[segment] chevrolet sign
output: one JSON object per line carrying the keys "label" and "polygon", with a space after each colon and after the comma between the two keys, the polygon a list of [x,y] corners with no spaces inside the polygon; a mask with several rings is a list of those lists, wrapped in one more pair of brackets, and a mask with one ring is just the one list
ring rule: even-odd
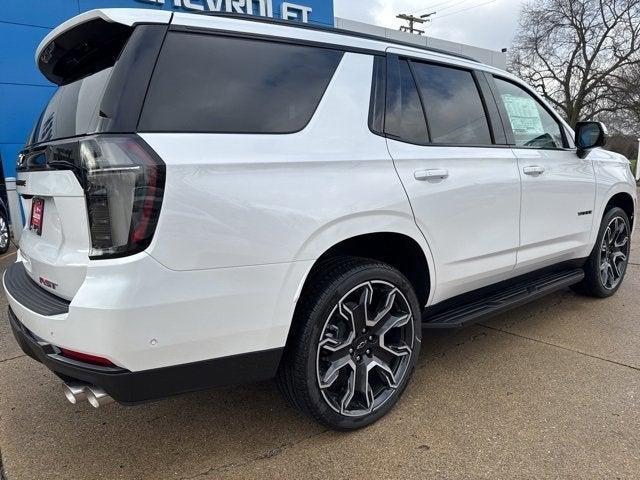
{"label": "chevrolet sign", "polygon": [[[237,14],[256,15],[272,18],[276,17],[278,12],[274,12],[273,0],[137,0],[141,2],[161,5],[170,4],[174,8],[180,8],[193,11],[201,11],[221,12]],[[282,2],[279,9],[279,15],[282,19],[289,20],[295,20],[307,23],[310,21],[310,17],[313,11],[312,7],[297,4],[289,2]]]}

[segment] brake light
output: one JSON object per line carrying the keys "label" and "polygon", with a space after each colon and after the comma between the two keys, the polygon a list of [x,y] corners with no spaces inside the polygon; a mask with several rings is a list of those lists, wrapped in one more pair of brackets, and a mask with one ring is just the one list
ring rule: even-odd
{"label": "brake light", "polygon": [[114,258],[134,254],[147,248],[151,242],[158,220],[163,197],[165,180],[165,165],[150,148],[138,136],[98,136],[80,141],[80,157],[83,173],[91,242],[90,259]]}
{"label": "brake light", "polygon": [[82,353],[63,348],[60,348],[63,356],[71,359],[86,363],[103,366],[115,367],[116,365],[107,359],[89,354]]}

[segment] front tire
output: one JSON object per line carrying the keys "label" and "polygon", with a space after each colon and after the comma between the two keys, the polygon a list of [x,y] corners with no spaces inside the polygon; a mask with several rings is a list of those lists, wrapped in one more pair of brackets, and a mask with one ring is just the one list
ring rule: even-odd
{"label": "front tire", "polygon": [[349,257],[344,257],[328,263],[311,275],[297,309],[288,343],[277,377],[278,386],[285,397],[293,406],[330,428],[340,430],[354,430],[371,424],[386,414],[398,400],[407,385],[419,354],[421,342],[421,318],[419,304],[413,287],[399,271],[389,265],[372,260]]}
{"label": "front tire", "polygon": [[582,283],[577,286],[576,290],[581,293],[598,298],[606,298],[615,294],[623,282],[627,269],[630,255],[631,229],[630,221],[625,211],[618,207],[614,207],[605,213],[594,248],[584,268],[585,272],[585,278]]}

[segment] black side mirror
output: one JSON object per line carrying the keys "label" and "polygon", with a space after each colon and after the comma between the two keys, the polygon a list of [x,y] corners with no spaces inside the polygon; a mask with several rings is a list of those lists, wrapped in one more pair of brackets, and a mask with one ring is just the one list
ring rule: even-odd
{"label": "black side mirror", "polygon": [[589,151],[594,148],[606,146],[608,133],[604,124],[600,122],[578,122],[575,131],[575,142],[578,152],[578,156],[581,158],[585,158]]}

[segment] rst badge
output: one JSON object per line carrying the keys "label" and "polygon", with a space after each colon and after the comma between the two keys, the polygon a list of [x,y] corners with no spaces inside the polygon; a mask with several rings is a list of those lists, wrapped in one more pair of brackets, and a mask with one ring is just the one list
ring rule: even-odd
{"label": "rst badge", "polygon": [[[273,0],[137,0],[144,3],[149,3],[161,5],[172,2],[174,8],[183,8],[187,10],[198,11],[222,12],[236,14],[256,15],[273,18],[274,14]],[[313,9],[310,7],[289,2],[282,2],[280,14],[282,19],[289,20],[296,20],[308,23]]]}
{"label": "rst badge", "polygon": [[39,277],[39,283],[44,286],[51,289],[56,290],[58,285],[58,284],[55,283],[43,277]]}

